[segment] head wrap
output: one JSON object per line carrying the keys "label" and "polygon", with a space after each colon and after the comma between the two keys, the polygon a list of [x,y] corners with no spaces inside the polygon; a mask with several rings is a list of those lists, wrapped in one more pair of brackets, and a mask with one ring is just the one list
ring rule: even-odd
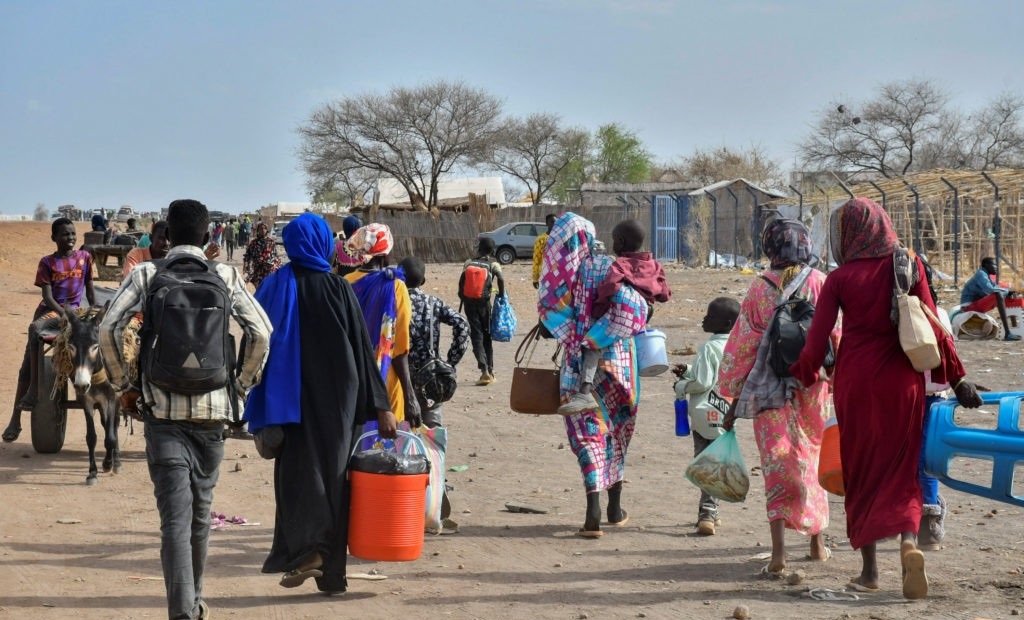
{"label": "head wrap", "polygon": [[353,256],[359,258],[360,262],[364,264],[374,257],[388,255],[393,247],[393,238],[389,227],[383,224],[375,223],[370,223],[356,230],[346,242],[346,250]]}
{"label": "head wrap", "polygon": [[797,265],[807,265],[812,259],[812,248],[808,230],[804,224],[798,220],[785,218],[775,218],[766,223],[762,234],[761,243],[765,255],[770,259],[772,270],[778,270]]}
{"label": "head wrap", "polygon": [[573,320],[574,308],[573,292],[582,266],[592,257],[595,233],[594,225],[590,221],[571,212],[567,212],[559,217],[552,228],[544,254],[538,297],[538,309],[541,319],[550,332],[558,338],[565,336],[575,327]]}
{"label": "head wrap", "polygon": [[350,215],[343,219],[342,227],[345,238],[351,238],[352,234],[356,232],[362,225],[362,223],[358,217],[354,215]]}
{"label": "head wrap", "polygon": [[834,210],[830,219],[830,242],[832,254],[838,264],[862,258],[874,258],[892,255],[899,246],[899,241],[889,216],[880,205],[867,198],[853,198]]}
{"label": "head wrap", "polygon": [[330,259],[334,250],[333,239],[329,225],[322,217],[311,213],[304,213],[285,226],[282,232],[283,242],[288,256],[291,262],[312,270],[325,272],[331,269]]}

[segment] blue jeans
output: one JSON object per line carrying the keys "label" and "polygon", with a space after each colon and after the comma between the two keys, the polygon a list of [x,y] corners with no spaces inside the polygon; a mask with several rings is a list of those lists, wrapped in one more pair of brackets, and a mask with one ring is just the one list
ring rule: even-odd
{"label": "blue jeans", "polygon": [[926,404],[923,428],[923,434],[919,464],[919,479],[923,494],[923,505],[938,505],[938,480],[925,472],[925,442],[927,437],[929,414],[932,404],[944,400],[938,396],[931,395],[926,397]]}
{"label": "blue jeans", "polygon": [[199,604],[202,598],[202,579],[207,555],[213,494],[224,452],[223,423],[176,422],[150,419],[146,420],[144,431],[148,466],[161,523],[161,561],[168,603],[168,619],[173,620],[194,620],[200,617]]}

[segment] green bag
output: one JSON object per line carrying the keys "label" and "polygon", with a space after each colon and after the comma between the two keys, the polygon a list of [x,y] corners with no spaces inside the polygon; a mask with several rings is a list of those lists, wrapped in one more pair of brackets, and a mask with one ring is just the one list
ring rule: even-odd
{"label": "green bag", "polygon": [[713,497],[730,502],[744,502],[749,490],[749,479],[735,433],[735,428],[722,434],[698,455],[694,459],[685,471],[685,477],[696,486]]}

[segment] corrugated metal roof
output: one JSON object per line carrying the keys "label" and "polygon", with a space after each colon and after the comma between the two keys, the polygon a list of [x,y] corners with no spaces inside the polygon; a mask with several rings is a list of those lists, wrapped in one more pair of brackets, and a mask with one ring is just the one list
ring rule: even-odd
{"label": "corrugated metal roof", "polygon": [[698,189],[694,191],[689,192],[689,196],[698,196],[702,195],[706,192],[714,192],[729,186],[737,182],[742,183],[755,190],[772,197],[777,198],[784,198],[788,195],[765,189],[742,178],[721,181]]}
{"label": "corrugated metal roof", "polygon": [[[502,177],[476,177],[472,178],[443,179],[438,181],[438,200],[458,198],[464,198],[470,194],[485,195],[489,204],[504,204],[506,201]],[[410,198],[404,187],[396,180],[391,177],[378,180],[379,204],[384,205],[408,203]],[[424,198],[429,193],[429,187],[423,191]]]}

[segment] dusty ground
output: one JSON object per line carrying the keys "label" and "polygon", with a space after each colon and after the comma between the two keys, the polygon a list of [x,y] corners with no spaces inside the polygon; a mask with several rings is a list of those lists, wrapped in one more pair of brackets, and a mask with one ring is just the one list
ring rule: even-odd
{"label": "dusty ground", "polygon": [[[243,516],[253,524],[213,531],[206,580],[206,596],[216,618],[435,618],[729,618],[738,604],[748,605],[753,618],[1007,618],[1024,609],[1024,522],[1020,508],[943,488],[952,508],[944,550],[926,554],[932,591],[926,601],[908,602],[900,597],[897,547],[892,541],[881,545],[883,592],[852,602],[814,601],[800,595],[809,588],[841,588],[859,569],[859,556],[846,541],[842,498],[833,497],[828,539],[836,554],[827,564],[805,561],[805,540],[789,533],[789,569],[806,571],[804,583],[794,586],[757,576],[769,544],[760,478],[754,478],[747,502],[722,506],[720,534],[706,539],[693,535],[698,493],[681,475],[692,454],[692,441],[673,435],[671,378],[644,378],[639,420],[628,462],[624,501],[632,520],[599,540],[582,540],[571,535],[581,524],[585,496],[560,418],[516,415],[506,405],[514,344],[496,344],[498,382],[488,387],[474,387],[473,363],[465,364],[460,389],[445,413],[450,431],[449,466],[468,465],[469,470],[449,474],[459,534],[427,538],[421,559],[403,564],[372,564],[352,559],[350,572],[381,571],[387,581],[351,581],[347,596],[325,599],[311,585],[287,591],[259,570],[270,544],[274,514],[271,462],[259,459],[251,443],[230,440],[216,493],[215,510]],[[26,430],[17,442],[0,446],[0,618],[163,618],[165,607],[159,560],[158,518],[146,469],[141,434],[121,433],[124,467],[119,475],[102,474],[98,486],[84,486],[87,467],[82,413],[72,409],[65,448],[57,456],[34,453]],[[47,224],[0,223],[0,339],[7,362],[0,370],[0,402],[6,423],[27,324],[39,293],[31,284],[38,257],[52,250]],[[700,344],[699,320],[707,300],[720,294],[742,295],[750,275],[670,268],[674,301],[657,311],[656,326],[667,332],[672,350]],[[1023,345],[987,342],[961,344],[970,373],[994,390],[1021,389]],[[523,335],[532,323],[529,265],[521,261],[505,270]],[[457,266],[430,266],[427,288],[452,302]],[[739,424],[747,466],[759,463],[748,424]],[[549,510],[548,514],[512,514],[503,507],[512,500]]]}

